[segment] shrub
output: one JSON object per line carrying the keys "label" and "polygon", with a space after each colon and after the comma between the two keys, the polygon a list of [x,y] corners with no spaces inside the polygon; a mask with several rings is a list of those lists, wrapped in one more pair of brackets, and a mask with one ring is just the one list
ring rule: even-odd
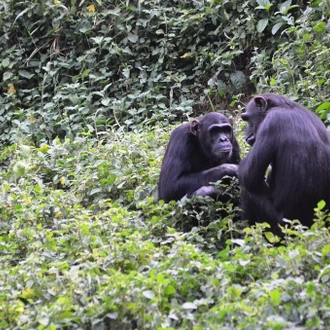
{"label": "shrub", "polygon": [[[157,122],[168,123],[207,111],[212,107],[216,109],[228,108],[234,95],[248,95],[255,90],[250,81],[250,58],[255,46],[265,50],[269,56],[283,40],[287,40],[286,34],[279,34],[288,26],[293,26],[300,12],[289,0],[274,7],[266,1],[189,1],[97,2],[89,5],[84,1],[24,1],[4,0],[0,5],[0,18],[3,28],[3,34],[0,40],[2,80],[0,84],[2,109],[0,142],[5,143],[31,138],[33,142],[49,142],[55,137],[96,136],[110,128],[132,129],[141,124],[153,125]],[[297,1],[301,8],[305,7],[304,1]]]}
{"label": "shrub", "polygon": [[258,84],[258,91],[270,91],[291,96],[299,102],[314,111],[329,125],[330,121],[330,104],[328,100],[330,90],[329,87],[329,80],[330,69],[328,63],[330,48],[330,43],[328,18],[330,11],[330,7],[328,1],[314,1],[311,6],[305,9],[302,14],[296,22],[294,26],[287,27],[284,32],[288,37],[288,41],[280,44],[273,56],[272,63],[269,62],[266,52],[255,53],[253,60],[254,66],[252,77]]}

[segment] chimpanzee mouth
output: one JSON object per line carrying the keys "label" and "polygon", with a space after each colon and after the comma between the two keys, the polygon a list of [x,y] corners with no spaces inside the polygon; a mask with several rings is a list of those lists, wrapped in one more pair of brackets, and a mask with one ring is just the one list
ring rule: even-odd
{"label": "chimpanzee mouth", "polygon": [[256,139],[255,138],[255,134],[253,133],[251,134],[245,138],[245,140],[249,145],[253,146],[253,143],[254,145]]}
{"label": "chimpanzee mouth", "polygon": [[218,154],[230,154],[232,152],[232,148],[225,148],[227,149],[221,148],[219,148],[215,150],[215,153]]}

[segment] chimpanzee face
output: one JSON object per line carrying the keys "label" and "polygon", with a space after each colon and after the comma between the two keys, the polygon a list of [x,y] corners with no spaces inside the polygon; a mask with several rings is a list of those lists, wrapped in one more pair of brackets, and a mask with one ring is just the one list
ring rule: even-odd
{"label": "chimpanzee face", "polygon": [[233,133],[231,125],[228,123],[218,123],[209,126],[208,131],[209,140],[209,144],[211,148],[211,153],[215,155],[216,156],[220,157],[224,155],[230,155],[232,151],[232,137]]}
{"label": "chimpanzee face", "polygon": [[219,113],[209,113],[203,117],[198,121],[194,120],[191,124],[191,132],[198,137],[199,143],[206,156],[213,161],[219,162],[223,160],[224,161],[231,156],[233,148],[232,141],[233,143],[233,134],[232,123],[230,119]]}
{"label": "chimpanzee face", "polygon": [[245,139],[248,144],[252,146],[255,142],[258,129],[260,125],[266,116],[267,102],[264,98],[259,96],[260,97],[256,97],[249,102],[246,108],[246,112],[241,115],[241,118],[245,121],[247,121],[246,133],[245,134]]}

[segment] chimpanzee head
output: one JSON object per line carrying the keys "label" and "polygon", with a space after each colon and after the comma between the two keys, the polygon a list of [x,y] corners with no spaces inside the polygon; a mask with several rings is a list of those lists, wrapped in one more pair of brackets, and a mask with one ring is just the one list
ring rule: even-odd
{"label": "chimpanzee head", "polygon": [[241,116],[242,119],[247,122],[245,137],[246,142],[252,146],[256,139],[256,135],[259,127],[262,122],[267,114],[267,110],[269,106],[267,101],[264,96],[259,95],[253,98],[248,104],[246,108],[246,112],[244,112]]}
{"label": "chimpanzee head", "polygon": [[223,115],[219,113],[212,112],[202,117],[198,120],[193,120],[190,125],[190,129],[191,133],[195,135],[198,139],[200,146],[205,154],[210,160],[218,162],[221,161],[225,161],[232,156],[233,148],[233,140],[234,140],[232,124],[232,120]]}

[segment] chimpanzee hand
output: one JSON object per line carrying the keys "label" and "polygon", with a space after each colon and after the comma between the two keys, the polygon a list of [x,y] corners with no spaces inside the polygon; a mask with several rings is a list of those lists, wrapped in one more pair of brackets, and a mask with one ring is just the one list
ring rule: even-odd
{"label": "chimpanzee hand", "polygon": [[221,165],[217,166],[226,173],[225,175],[237,177],[238,173],[239,164],[223,164]]}
{"label": "chimpanzee hand", "polygon": [[187,197],[196,196],[208,196],[212,197],[216,195],[216,192],[215,187],[210,185],[211,186],[203,186],[201,187],[197,190],[190,196]]}
{"label": "chimpanzee hand", "polygon": [[213,176],[217,176],[219,180],[220,179],[224,176],[230,176],[237,177],[238,175],[238,171],[239,165],[237,164],[233,164],[225,163],[209,169],[202,172],[206,175],[208,175],[212,174]]}

